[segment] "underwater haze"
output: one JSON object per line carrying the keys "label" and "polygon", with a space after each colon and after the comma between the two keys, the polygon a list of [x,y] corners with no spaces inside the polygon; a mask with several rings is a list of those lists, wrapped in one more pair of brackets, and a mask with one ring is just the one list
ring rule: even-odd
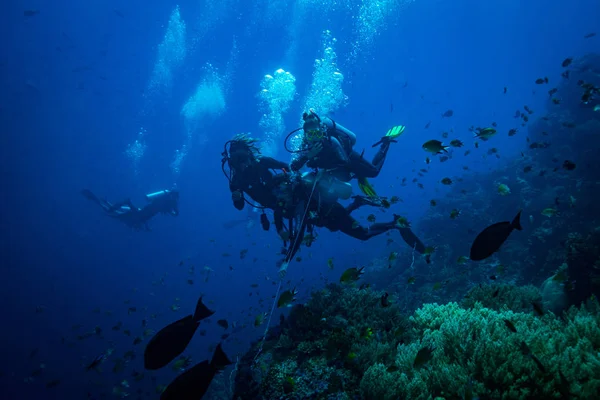
{"label": "underwater haze", "polygon": [[[0,170],[2,181],[0,193],[0,297],[5,307],[1,332],[0,399],[429,399],[519,399],[600,398],[600,215],[596,201],[600,193],[600,3],[596,0],[561,1],[389,0],[246,0],[55,2],[13,0],[0,5]],[[320,207],[313,212],[299,200],[295,220],[315,229],[303,236],[297,255],[275,230],[275,212],[246,193],[244,209],[234,208],[230,142],[241,132],[256,140],[262,155],[285,163],[275,177],[293,180],[298,174],[287,167],[302,148],[303,114],[311,109],[321,118],[327,117],[356,134],[355,151],[369,161],[379,149],[372,147],[396,126],[404,128],[390,145],[381,174],[368,180],[377,193],[367,197],[376,204],[355,211],[352,229],[392,221],[384,234],[364,241],[309,221],[328,217],[321,208],[321,194],[312,189]],[[215,314],[194,322],[189,345],[175,333],[164,346],[184,345],[163,369],[147,370],[144,361],[146,345],[166,326],[189,315],[199,320],[198,299]],[[149,210],[174,192],[178,198],[139,222],[127,219],[130,212]],[[291,255],[286,276],[278,272],[285,254]],[[218,343],[232,363],[218,364]],[[410,227],[420,246],[399,233]],[[351,180],[353,196],[363,196],[357,180]],[[193,383],[174,380],[187,372]],[[182,384],[185,396],[171,395]],[[191,369],[206,359],[203,370]]]}

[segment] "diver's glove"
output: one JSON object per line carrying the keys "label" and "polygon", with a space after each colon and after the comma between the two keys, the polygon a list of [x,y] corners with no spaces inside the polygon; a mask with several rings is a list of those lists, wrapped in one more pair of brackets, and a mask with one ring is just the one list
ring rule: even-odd
{"label": "diver's glove", "polygon": [[398,137],[403,133],[406,127],[402,125],[398,125],[388,130],[388,131],[385,136],[382,137],[378,142],[371,146],[375,147],[381,144],[397,143],[397,140],[394,140]]}
{"label": "diver's glove", "polygon": [[317,156],[323,149],[323,145],[321,142],[317,142],[311,147],[310,147],[306,153],[306,157],[309,159],[311,159]]}

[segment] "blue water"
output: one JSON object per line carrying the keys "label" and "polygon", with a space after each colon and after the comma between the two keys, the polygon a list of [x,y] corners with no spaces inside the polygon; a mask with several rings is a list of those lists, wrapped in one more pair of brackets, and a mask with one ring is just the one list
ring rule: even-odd
{"label": "blue water", "polygon": [[[375,0],[341,2],[333,12],[317,1],[230,1],[208,1],[168,2],[3,2],[0,14],[0,141],[1,298],[3,306],[0,399],[76,399],[114,395],[111,388],[127,378],[132,399],[141,388],[143,398],[156,398],[155,385],[166,384],[178,374],[169,368],[135,382],[130,372],[142,370],[143,345],[130,344],[143,331],[142,318],[154,331],[192,311],[200,293],[217,313],[203,328],[207,336],[197,335],[186,352],[196,362],[210,357],[209,345],[218,343],[224,330],[215,323],[220,318],[248,325],[225,340],[224,349],[234,359],[265,331],[253,326],[254,316],[271,308],[280,242],[273,231],[265,232],[257,225],[224,229],[223,223],[248,216],[232,207],[227,181],[219,168],[224,143],[239,131],[262,138],[258,95],[263,77],[282,67],[296,78],[295,96],[283,116],[285,131],[279,136],[277,158],[290,160],[283,148],[283,136],[297,127],[312,80],[314,60],[323,57],[322,32],[329,29],[336,39],[337,69],[344,75],[343,92],[349,101],[329,114],[358,135],[358,147],[367,149],[393,125],[407,125],[406,132],[390,151],[384,170],[374,183],[381,194],[403,198],[393,211],[409,217],[416,229],[432,198],[440,198],[448,191],[438,180],[495,169],[523,150],[526,135],[512,115],[525,104],[535,110],[543,108],[548,96],[534,81],[545,76],[556,83],[560,78],[562,60],[600,50],[598,36],[584,40],[586,34],[600,30],[600,5],[596,0],[564,1],[477,1],[417,0],[400,8],[395,1],[379,1],[384,18],[366,25],[378,32],[372,41],[354,47],[358,4],[377,4]],[[335,281],[346,267],[363,264],[384,253],[384,237],[363,243],[323,230],[315,246],[302,250],[303,262],[291,264],[287,278],[300,289],[299,302],[327,279]],[[144,194],[176,185],[181,193],[179,217],[158,216],[151,221],[152,232],[135,232],[107,217],[78,193],[85,187],[115,202],[128,197],[142,206]],[[470,126],[489,126],[493,121],[503,132],[517,126],[523,133],[510,137],[504,134],[480,146],[485,150],[496,147],[502,157],[463,156],[463,148],[446,164],[434,159],[421,189],[410,183],[417,169],[427,167],[422,143],[452,129],[449,139],[471,140]],[[217,112],[203,115],[178,173],[171,168],[175,151],[185,144],[187,124],[180,112],[200,82],[210,76],[206,64],[212,64],[224,103]],[[186,57],[173,71],[167,90],[149,90],[171,13],[177,5],[186,27]],[[145,150],[136,167],[125,152],[143,126]],[[84,366],[110,347],[116,348],[99,373],[84,371]],[[138,356],[119,374],[112,373],[113,360],[134,347]],[[110,329],[119,320],[133,332],[131,338]],[[103,333],[81,341],[75,336],[101,326]],[[46,365],[41,375],[24,382],[40,364]],[[58,387],[46,389],[47,381],[61,379]],[[23,10],[39,9],[37,16],[25,17]],[[303,21],[293,9],[308,9]],[[452,118],[440,117],[448,109],[455,110]],[[332,272],[326,265],[331,256],[336,266]],[[238,257],[241,249],[249,249],[245,259]],[[212,270],[206,283],[205,265]],[[182,308],[176,312],[170,309],[175,302]],[[221,100],[208,99],[208,107]],[[409,185],[399,186],[406,175]],[[196,275],[187,272],[192,264]]]}

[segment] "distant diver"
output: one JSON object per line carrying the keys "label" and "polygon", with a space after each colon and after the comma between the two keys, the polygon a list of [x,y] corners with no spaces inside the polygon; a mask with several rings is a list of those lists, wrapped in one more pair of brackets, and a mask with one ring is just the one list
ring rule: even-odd
{"label": "distant diver", "polygon": [[[357,178],[359,187],[364,194],[370,197],[377,197],[374,189],[367,179],[377,177],[383,167],[390,145],[404,132],[405,126],[397,126],[391,129],[376,143],[372,147],[380,146],[371,163],[363,157],[364,151],[359,153],[352,149],[356,143],[356,134],[329,118],[325,117],[319,117],[315,111],[311,109],[303,114],[303,126],[290,133],[286,139],[285,146],[288,151],[298,155],[291,163],[291,171],[298,171],[305,165],[311,168],[325,169],[334,177],[346,183],[353,178]],[[290,135],[300,130],[303,132],[300,150],[293,151],[287,148],[287,140]]]}
{"label": "distant diver", "polygon": [[149,220],[159,213],[167,214],[173,216],[179,216],[179,205],[178,207],[179,193],[177,190],[164,190],[149,194],[145,196],[148,203],[141,208],[135,207],[129,198],[114,204],[99,198],[89,190],[85,189],[81,192],[83,196],[97,204],[101,207],[107,216],[117,219],[134,230],[144,230],[149,231],[151,230],[148,224]]}

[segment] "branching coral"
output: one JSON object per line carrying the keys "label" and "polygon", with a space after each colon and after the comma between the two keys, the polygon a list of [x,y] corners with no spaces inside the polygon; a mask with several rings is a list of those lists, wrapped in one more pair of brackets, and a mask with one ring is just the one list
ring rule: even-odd
{"label": "branching coral", "polygon": [[[592,398],[600,389],[600,321],[596,303],[593,314],[584,308],[570,310],[566,323],[549,314],[541,318],[529,313],[517,313],[510,311],[493,311],[476,302],[472,309],[462,309],[455,302],[444,305],[428,304],[417,310],[412,318],[413,328],[420,339],[408,344],[398,346],[396,362],[397,371],[389,372],[380,364],[375,364],[368,369],[361,382],[362,393],[365,397],[426,399],[432,397],[459,398],[464,396],[467,387],[479,396],[496,399],[558,398],[567,391],[582,398]],[[413,365],[418,350],[426,346],[434,347],[431,361],[417,370]],[[516,332],[510,330],[506,321],[514,325]],[[539,360],[540,366],[535,362],[534,357]],[[385,382],[386,391],[381,385]]]}

